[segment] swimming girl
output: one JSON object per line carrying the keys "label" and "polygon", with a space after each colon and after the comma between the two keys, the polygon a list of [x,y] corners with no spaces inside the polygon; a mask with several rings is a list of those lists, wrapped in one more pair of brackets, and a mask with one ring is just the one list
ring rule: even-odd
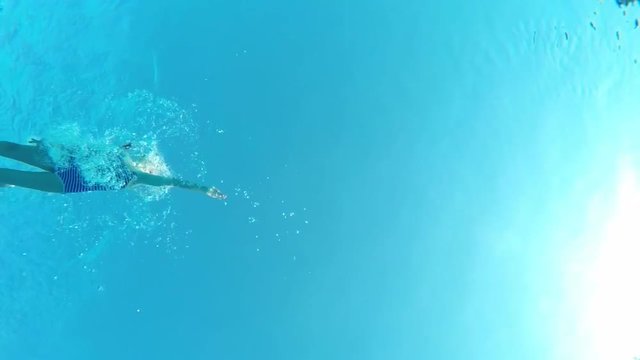
{"label": "swimming girl", "polygon": [[[82,172],[83,167],[73,150],[62,146],[45,144],[42,140],[32,139],[28,142],[33,145],[24,145],[0,140],[0,156],[10,158],[44,170],[39,172],[0,168],[0,186],[14,186],[54,193],[76,193],[94,191],[106,191],[117,190],[139,185],[158,186],[172,186],[203,193],[210,197],[221,200],[227,197],[215,187],[204,186],[177,178],[168,177],[151,174],[137,169],[125,152],[131,147],[131,143],[124,145],[119,151],[107,153],[113,158],[109,160],[111,165],[100,169],[102,182],[89,178]],[[53,145],[58,150],[66,152],[66,160],[57,164],[49,154]]]}

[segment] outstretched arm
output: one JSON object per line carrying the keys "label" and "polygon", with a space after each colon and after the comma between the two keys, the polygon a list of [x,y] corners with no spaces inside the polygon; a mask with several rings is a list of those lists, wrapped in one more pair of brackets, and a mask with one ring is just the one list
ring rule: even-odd
{"label": "outstretched arm", "polygon": [[210,197],[221,200],[224,200],[228,197],[214,187],[209,187],[177,178],[172,178],[150,174],[136,170],[134,172],[136,176],[136,179],[130,183],[131,185],[140,184],[155,186],[173,186],[185,189],[204,193],[205,194]]}

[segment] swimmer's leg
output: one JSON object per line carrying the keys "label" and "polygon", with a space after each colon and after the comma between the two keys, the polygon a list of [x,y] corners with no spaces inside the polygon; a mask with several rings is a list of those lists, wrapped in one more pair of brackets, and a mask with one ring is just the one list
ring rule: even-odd
{"label": "swimmer's leg", "polygon": [[46,150],[40,146],[24,145],[14,143],[5,141],[0,141],[0,156],[10,158],[36,167],[49,172],[53,172],[55,167]]}
{"label": "swimmer's leg", "polygon": [[49,172],[33,172],[16,170],[12,169],[0,168],[0,184],[9,185],[26,188],[55,193],[62,193],[64,188],[63,184],[59,177],[53,173]]}

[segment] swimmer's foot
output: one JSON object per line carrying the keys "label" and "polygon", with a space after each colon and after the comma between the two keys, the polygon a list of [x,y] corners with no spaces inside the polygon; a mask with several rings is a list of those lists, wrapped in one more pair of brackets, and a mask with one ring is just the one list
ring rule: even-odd
{"label": "swimmer's foot", "polygon": [[227,198],[227,196],[225,195],[216,188],[214,187],[210,187],[206,193],[206,195],[215,199],[222,200],[226,200]]}

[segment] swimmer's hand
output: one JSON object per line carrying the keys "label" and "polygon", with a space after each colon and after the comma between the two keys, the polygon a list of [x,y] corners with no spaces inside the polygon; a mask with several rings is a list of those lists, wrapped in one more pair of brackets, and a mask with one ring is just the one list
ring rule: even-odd
{"label": "swimmer's hand", "polygon": [[39,146],[44,143],[43,142],[41,139],[39,139],[31,138],[28,142],[30,144],[34,144],[35,146]]}
{"label": "swimmer's hand", "polygon": [[227,196],[221,192],[216,188],[214,187],[212,187],[208,189],[207,188],[206,195],[215,199],[222,200],[226,200],[227,198]]}

